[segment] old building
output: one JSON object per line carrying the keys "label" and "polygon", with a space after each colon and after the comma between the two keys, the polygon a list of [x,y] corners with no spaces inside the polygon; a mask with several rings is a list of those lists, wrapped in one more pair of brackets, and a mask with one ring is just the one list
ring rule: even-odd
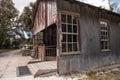
{"label": "old building", "polygon": [[120,15],[116,13],[87,4],[73,0],[37,0],[36,9],[34,16],[33,30],[34,38],[34,45],[39,45],[39,59],[44,60],[48,59],[49,60],[53,60],[53,59],[57,61],[57,72],[60,74],[72,73],[77,72],[87,71],[95,69],[101,67],[113,64],[117,64],[120,63]]}

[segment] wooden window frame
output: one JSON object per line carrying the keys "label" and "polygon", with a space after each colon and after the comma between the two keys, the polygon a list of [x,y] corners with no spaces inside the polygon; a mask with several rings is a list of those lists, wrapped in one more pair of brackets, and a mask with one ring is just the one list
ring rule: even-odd
{"label": "wooden window frame", "polygon": [[[62,54],[66,55],[75,54],[79,54],[80,52],[80,51],[79,47],[80,49],[79,44],[79,29],[78,31],[79,27],[79,19],[80,17],[78,16],[80,15],[72,12],[65,11],[61,11],[60,18],[60,20],[61,24],[60,22],[61,28],[61,32],[62,38],[63,40],[63,34],[68,35],[69,35],[69,34],[73,36],[74,35],[78,36],[77,37],[77,41],[75,42],[73,42],[73,38],[72,37],[72,42],[68,42],[68,40],[66,40],[66,42],[62,42],[62,39],[61,42],[61,47],[63,43],[64,44],[65,43],[66,45],[71,44],[72,44],[72,51],[69,52],[68,49],[67,45],[66,48],[67,51],[66,52],[62,52],[62,47],[61,50]],[[62,32],[62,24],[63,24],[67,25],[65,26],[72,25],[72,32],[68,32],[68,28],[66,28],[66,32]],[[72,23],[67,23],[68,21],[67,22],[67,17],[68,15],[72,16]],[[66,23],[62,22],[62,14],[65,15],[66,15],[66,22],[64,22]],[[73,26],[77,26],[77,31],[75,34],[73,31]],[[74,51],[73,46],[75,44],[77,44],[77,51]],[[73,22],[73,17],[76,17],[77,18],[76,22],[77,21],[75,25]],[[66,39],[68,39],[67,37]]]}
{"label": "wooden window frame", "polygon": [[[108,20],[100,19],[99,21],[100,27],[99,31],[100,33],[100,48],[101,52],[104,52],[111,51],[110,44],[110,34],[109,30],[110,32],[109,25],[109,21]],[[101,30],[102,25],[101,27],[102,23],[103,25],[107,25],[106,28],[107,26],[107,30]],[[102,45],[101,42],[105,42],[106,40],[107,44],[107,45]],[[103,38],[101,40],[101,36],[102,38],[103,36],[106,37],[107,36],[107,39],[103,39]],[[106,35],[107,34],[103,35],[101,34],[101,32],[106,33],[108,34]],[[103,46],[104,46],[104,48],[103,50],[102,47]],[[107,48],[105,48],[105,46],[107,46]],[[104,26],[104,28],[105,28],[105,27]]]}

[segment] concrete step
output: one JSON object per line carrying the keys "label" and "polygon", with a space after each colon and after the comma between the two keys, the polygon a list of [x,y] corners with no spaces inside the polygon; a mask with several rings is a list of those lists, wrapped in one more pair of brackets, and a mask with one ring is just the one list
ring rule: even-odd
{"label": "concrete step", "polygon": [[42,75],[50,74],[51,73],[56,72],[57,68],[57,62],[55,61],[44,61],[44,62],[30,63],[27,65],[33,76],[36,77]]}

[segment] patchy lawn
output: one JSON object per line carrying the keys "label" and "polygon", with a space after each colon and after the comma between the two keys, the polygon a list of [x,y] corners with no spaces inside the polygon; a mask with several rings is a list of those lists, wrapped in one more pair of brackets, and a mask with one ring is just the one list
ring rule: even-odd
{"label": "patchy lawn", "polygon": [[117,67],[117,68],[105,70],[103,70],[96,72],[90,72],[86,74],[81,74],[77,75],[79,74],[72,76],[74,77],[69,77],[64,80],[120,80],[120,67]]}
{"label": "patchy lawn", "polygon": [[86,80],[120,80],[120,67],[119,67],[117,68],[116,68],[104,71],[96,72],[91,72],[87,74],[88,78],[87,76]]}

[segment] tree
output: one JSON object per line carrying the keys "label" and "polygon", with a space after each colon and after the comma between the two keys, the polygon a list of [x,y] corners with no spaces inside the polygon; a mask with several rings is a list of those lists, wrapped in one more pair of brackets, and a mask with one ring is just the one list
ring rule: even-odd
{"label": "tree", "polygon": [[28,5],[30,6],[26,6],[23,11],[23,12],[20,17],[20,20],[22,24],[25,28],[26,30],[31,31],[32,24],[33,18],[33,12],[35,8],[35,3],[32,3],[32,2]]}
{"label": "tree", "polygon": [[[6,46],[8,43],[9,41],[10,43],[10,39],[8,34],[6,33],[12,29],[13,26],[14,28],[14,21],[16,20],[16,16],[18,16],[18,11],[14,6],[14,4],[12,0],[0,0],[0,48],[6,48]],[[7,44],[6,42],[7,40]]]}
{"label": "tree", "polygon": [[[19,20],[21,24],[22,28],[23,26],[23,31],[27,32],[27,34],[28,36],[30,32],[31,33],[32,26],[33,20],[33,13],[35,9],[35,4],[37,4],[32,2],[30,3],[29,4],[29,5],[25,7],[24,8],[24,9],[21,15],[20,16]],[[25,36],[24,34],[22,37],[21,41],[24,43],[24,42],[31,43],[32,43],[32,39],[31,38],[25,39],[23,36]],[[30,33],[30,35],[31,35],[31,34]]]}
{"label": "tree", "polygon": [[107,0],[109,1],[110,8],[110,12],[111,11],[115,12],[120,13],[120,8],[118,3],[112,2],[111,0]]}

